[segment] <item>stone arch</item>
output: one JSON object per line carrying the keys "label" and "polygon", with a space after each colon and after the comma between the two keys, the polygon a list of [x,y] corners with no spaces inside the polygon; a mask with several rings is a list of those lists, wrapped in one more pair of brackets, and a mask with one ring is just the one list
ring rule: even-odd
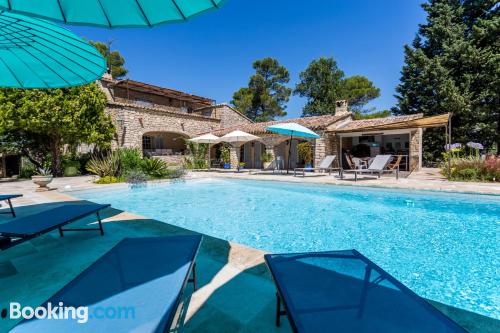
{"label": "stone arch", "polygon": [[145,156],[183,156],[187,154],[187,146],[185,140],[191,137],[187,133],[176,131],[154,130],[143,131],[141,135],[141,148]]}
{"label": "stone arch", "polygon": [[263,162],[262,164],[261,157],[262,153],[266,152],[266,146],[263,139],[261,138],[247,142],[240,147],[239,157],[240,161],[245,163],[245,168],[254,169],[259,169],[263,167]]}

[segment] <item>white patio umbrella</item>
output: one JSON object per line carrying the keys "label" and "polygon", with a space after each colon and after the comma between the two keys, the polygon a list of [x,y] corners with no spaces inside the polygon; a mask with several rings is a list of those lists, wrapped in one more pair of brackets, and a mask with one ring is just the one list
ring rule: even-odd
{"label": "white patio umbrella", "polygon": [[268,126],[265,130],[276,133],[286,135],[290,135],[290,140],[288,157],[287,168],[287,173],[289,173],[290,165],[291,148],[293,136],[294,137],[317,138],[321,137],[319,135],[306,127],[296,123],[291,122],[289,123],[284,123]]}
{"label": "white patio umbrella", "polygon": [[201,143],[204,144],[208,144],[208,166],[209,170],[211,168],[210,151],[210,145],[213,144],[219,143],[221,139],[218,137],[212,134],[206,134],[201,136],[190,139],[188,140],[199,144]]}
{"label": "white patio umbrella", "polygon": [[221,137],[221,141],[233,144],[235,144],[235,146],[240,145],[246,142],[258,139],[260,138],[256,136],[239,130],[235,130]]}
{"label": "white patio umbrella", "polygon": [[[260,138],[256,136],[239,130],[235,130],[221,137],[221,141],[229,143],[233,145],[233,147],[237,148],[241,146],[243,144],[249,141],[255,140]],[[237,167],[239,172],[239,164]],[[237,151],[238,157],[239,159],[239,154]]]}

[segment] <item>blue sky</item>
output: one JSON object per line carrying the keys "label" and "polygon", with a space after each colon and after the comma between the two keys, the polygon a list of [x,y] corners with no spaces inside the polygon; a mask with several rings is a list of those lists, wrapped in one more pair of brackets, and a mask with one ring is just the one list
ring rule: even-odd
{"label": "blue sky", "polygon": [[[321,56],[333,56],[347,75],[365,75],[381,89],[381,96],[369,105],[378,109],[389,108],[395,104],[394,90],[398,82],[403,61],[403,45],[411,42],[418,28],[418,24],[424,22],[425,16],[420,6],[423,0],[229,0],[221,9],[200,15],[185,23],[164,25],[152,28],[118,29],[105,29],[71,26],[70,29],[88,39],[104,41],[113,40],[112,48],[120,51],[125,57],[130,79],[146,82],[212,98],[219,102],[230,102],[233,93],[241,87],[246,86],[253,71],[251,65],[254,60],[269,56],[276,58],[290,70],[290,87],[294,87],[300,71],[306,68],[310,61]],[[292,97],[287,107],[288,117],[300,116],[305,100],[298,97]]]}

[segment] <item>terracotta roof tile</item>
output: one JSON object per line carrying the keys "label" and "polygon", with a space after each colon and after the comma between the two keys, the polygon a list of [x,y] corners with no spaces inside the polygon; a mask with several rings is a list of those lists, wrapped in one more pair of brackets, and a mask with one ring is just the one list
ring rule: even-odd
{"label": "terracotta roof tile", "polygon": [[338,128],[331,130],[334,131],[351,131],[360,130],[376,126],[399,123],[422,118],[424,114],[420,113],[418,114],[401,116],[397,116],[381,118],[368,119],[351,121]]}
{"label": "terracotta roof tile", "polygon": [[351,117],[350,113],[338,116],[334,115],[316,116],[290,119],[273,121],[256,123],[238,125],[223,129],[210,132],[215,135],[222,136],[232,131],[237,129],[248,133],[256,135],[260,134],[271,133],[266,131],[266,127],[274,124],[295,122],[312,130],[324,130],[330,125],[338,121]]}

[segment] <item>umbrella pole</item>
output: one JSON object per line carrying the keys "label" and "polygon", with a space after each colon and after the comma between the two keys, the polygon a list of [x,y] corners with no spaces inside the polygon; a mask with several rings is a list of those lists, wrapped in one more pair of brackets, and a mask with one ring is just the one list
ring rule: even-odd
{"label": "umbrella pole", "polygon": [[291,149],[292,143],[293,134],[291,134],[290,137],[289,148],[288,157],[287,170],[287,174],[289,174],[290,164]]}
{"label": "umbrella pole", "polygon": [[210,148],[210,143],[208,143],[208,170],[212,169],[211,168],[211,161],[210,157],[211,153],[210,149],[211,147]]}

